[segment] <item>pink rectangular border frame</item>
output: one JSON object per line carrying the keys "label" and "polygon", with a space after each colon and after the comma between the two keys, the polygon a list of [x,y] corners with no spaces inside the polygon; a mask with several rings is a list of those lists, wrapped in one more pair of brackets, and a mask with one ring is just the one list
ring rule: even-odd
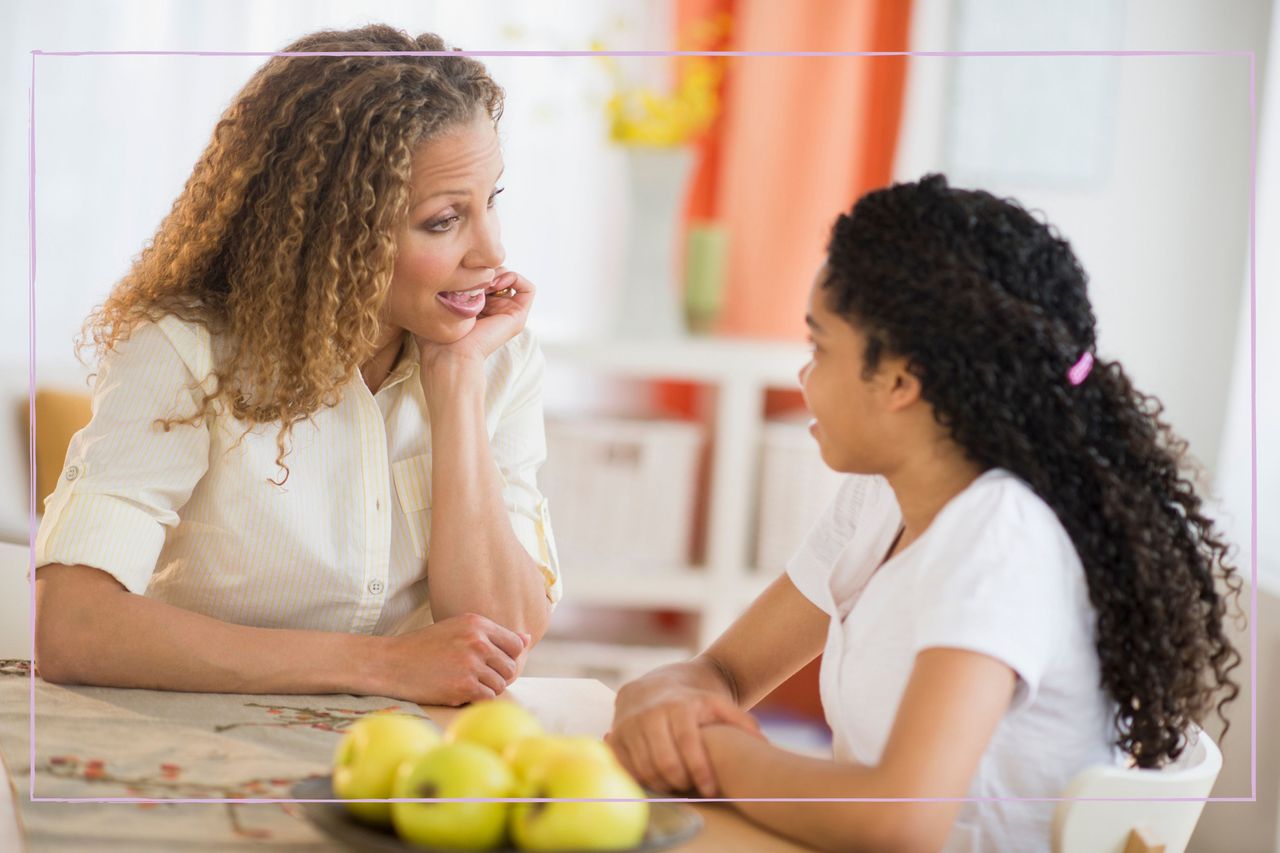
{"label": "pink rectangular border frame", "polygon": [[[651,798],[650,802],[1072,802],[1257,802],[1257,511],[1256,240],[1257,144],[1256,59],[1254,51],[1166,51],[1156,50],[1114,51],[1070,50],[1046,51],[497,51],[331,52],[201,51],[32,51],[29,129],[29,464],[29,577],[34,579],[34,544],[36,533],[35,429],[35,308],[36,246],[35,180],[36,58],[43,56],[189,56],[215,57],[238,56],[363,56],[584,57],[613,56],[640,57],[700,56],[721,57],[876,57],[880,56],[969,57],[1137,57],[1236,56],[1249,58],[1250,150],[1249,275],[1251,511],[1250,542],[1250,599],[1251,793],[1249,797],[1155,798],[1015,798]],[[181,799],[173,798],[48,798],[35,796],[35,679],[33,666],[30,675],[30,774],[28,792],[29,802],[88,803],[231,803],[344,802],[336,799],[240,798]],[[527,798],[440,798],[441,802],[631,802],[635,800]],[[33,580],[30,584],[31,648],[35,647],[35,593]],[[397,802],[422,800],[361,800],[361,802]]]}

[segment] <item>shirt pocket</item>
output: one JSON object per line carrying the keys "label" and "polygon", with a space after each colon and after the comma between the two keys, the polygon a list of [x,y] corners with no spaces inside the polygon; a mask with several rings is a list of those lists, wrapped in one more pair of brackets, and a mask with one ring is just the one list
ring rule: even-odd
{"label": "shirt pocket", "polygon": [[415,553],[419,558],[426,559],[429,553],[429,536],[431,497],[431,454],[423,454],[392,463],[391,470],[399,504],[404,516],[406,527]]}

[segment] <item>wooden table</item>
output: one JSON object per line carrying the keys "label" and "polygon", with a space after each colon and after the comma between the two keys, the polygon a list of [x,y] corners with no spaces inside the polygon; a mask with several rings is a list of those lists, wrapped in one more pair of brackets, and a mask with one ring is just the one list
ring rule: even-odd
{"label": "wooden table", "polygon": [[0,756],[0,772],[3,772],[3,779],[0,779],[0,832],[0,850],[9,851],[26,851],[27,847],[23,838],[16,811],[16,801],[17,793],[10,778],[2,756]]}
{"label": "wooden table", "polygon": [[[595,679],[545,678],[522,678],[513,683],[505,695],[530,710],[547,730],[555,733],[588,735],[600,738],[610,729],[615,693]],[[689,803],[705,820],[705,827],[690,841],[671,849],[691,853],[724,853],[728,851],[749,851],[753,853],[789,853],[811,849],[778,836],[753,824],[727,804]],[[434,720],[445,726],[459,709],[430,706],[422,706]]]}
{"label": "wooden table", "polygon": [[[326,697],[261,697],[255,695],[174,693],[96,688],[62,688],[37,679],[37,791],[44,797],[113,797],[132,795],[162,799],[194,797],[286,797],[291,779],[268,779],[276,775],[301,777],[325,773],[338,729],[353,716],[394,700],[330,695]],[[229,815],[237,831],[209,849],[332,849],[298,818],[286,814],[297,806],[165,806],[140,813],[138,804],[27,803],[14,800],[26,796],[27,755],[20,745],[26,737],[28,678],[10,671],[0,682],[0,716],[8,742],[5,789],[0,791],[0,850],[92,850],[101,830],[110,823],[117,849],[175,850],[155,835],[157,821],[169,820],[170,839],[177,820],[177,836],[189,836],[206,822],[224,834]],[[521,678],[509,688],[505,697],[526,706],[550,733],[601,736],[610,728],[614,693],[594,679]],[[756,827],[725,803],[690,803],[704,819],[703,831],[676,849],[689,853],[740,849],[752,853],[784,853],[806,849]],[[88,712],[106,726],[134,726],[117,740],[77,740],[82,723],[67,728],[66,719],[83,720]],[[231,783],[208,784],[216,776],[207,764],[198,776],[194,762],[207,751],[229,753],[222,765]],[[446,727],[459,708],[423,706],[435,723]],[[49,775],[50,761],[59,767],[76,766],[82,775]],[[28,845],[22,835],[24,821],[36,839],[36,823],[42,827],[39,844]],[[119,789],[120,780],[143,785],[142,793],[128,794]],[[77,835],[50,840],[78,821]],[[292,752],[270,752],[270,743],[291,745]],[[148,766],[165,769],[138,782]],[[219,707],[218,716],[205,715],[205,706]]]}

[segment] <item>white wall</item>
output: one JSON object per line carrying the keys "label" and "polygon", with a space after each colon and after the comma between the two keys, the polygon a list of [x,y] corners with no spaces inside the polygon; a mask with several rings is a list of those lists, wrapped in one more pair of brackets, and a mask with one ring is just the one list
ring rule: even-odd
{"label": "white wall", "polygon": [[[1190,441],[1193,454],[1212,471],[1217,461],[1234,347],[1247,241],[1249,185],[1249,59],[1236,57],[1035,58],[919,58],[913,61],[897,178],[911,180],[928,171],[945,171],[953,184],[979,186],[1041,210],[1068,237],[1091,277],[1090,294],[1099,320],[1101,353],[1121,360],[1141,388],[1162,398],[1173,426]],[[1125,3],[1087,3],[1099,32],[1043,27],[1046,4],[981,3],[985,9],[1001,8],[999,29],[966,27],[964,12],[976,4],[918,0],[912,48],[927,50],[957,49],[957,35],[971,34],[965,49],[1006,50],[1264,49],[1269,0],[1217,3],[1135,0]],[[1085,135],[1078,160],[1052,159],[1057,171],[1038,176],[1009,171],[964,169],[948,142],[956,136],[949,109],[981,110],[993,147],[1048,143],[1055,135],[1090,126],[1104,144],[1096,164]],[[965,73],[1002,88],[1003,104],[956,98]],[[1065,25],[1079,13],[1068,3],[1058,16]],[[1084,180],[1069,179],[1072,172],[1088,175]]]}
{"label": "white wall", "polygon": [[[1249,784],[1249,751],[1257,748],[1257,805],[1211,804],[1206,807],[1192,845],[1193,851],[1280,850],[1280,735],[1275,726],[1280,716],[1280,538],[1274,522],[1280,507],[1280,384],[1280,358],[1280,251],[1272,238],[1280,224],[1280,62],[1272,61],[1260,69],[1257,204],[1256,297],[1253,314],[1256,325],[1256,410],[1251,413],[1250,381],[1249,300],[1246,292],[1240,300],[1237,344],[1217,484],[1223,503],[1221,515],[1241,547],[1241,565],[1248,565],[1252,474],[1250,464],[1250,415],[1256,416],[1257,466],[1256,491],[1257,529],[1257,636],[1257,743],[1251,744],[1244,712],[1233,713],[1233,722],[1241,724],[1224,743],[1225,765],[1215,793],[1245,790]],[[1280,54],[1280,14],[1272,13],[1268,53],[1273,59]],[[1241,707],[1253,696],[1241,696]]]}
{"label": "white wall", "polygon": [[[1269,521],[1280,511],[1280,401],[1280,336],[1280,249],[1273,238],[1280,223],[1280,62],[1272,62],[1260,71],[1257,206],[1256,286],[1253,313],[1256,326],[1256,390],[1258,561],[1261,587],[1280,597],[1280,535]],[[1222,512],[1242,545],[1242,561],[1247,561],[1250,514],[1250,383],[1249,293],[1242,292],[1237,313],[1237,341],[1221,453],[1235,464],[1219,466],[1217,486],[1224,503]],[[1270,30],[1270,56],[1275,57],[1280,49],[1280,14],[1273,14]]]}

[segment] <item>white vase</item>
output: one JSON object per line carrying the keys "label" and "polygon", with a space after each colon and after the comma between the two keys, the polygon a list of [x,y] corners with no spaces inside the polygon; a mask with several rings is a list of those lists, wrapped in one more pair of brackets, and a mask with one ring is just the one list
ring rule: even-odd
{"label": "white vase", "polygon": [[618,296],[615,329],[619,336],[631,338],[667,338],[683,335],[685,331],[679,289],[681,279],[680,246],[682,212],[694,158],[692,150],[683,147],[665,148],[629,146],[624,149],[628,202],[622,250],[623,267],[620,279],[622,289]]}

